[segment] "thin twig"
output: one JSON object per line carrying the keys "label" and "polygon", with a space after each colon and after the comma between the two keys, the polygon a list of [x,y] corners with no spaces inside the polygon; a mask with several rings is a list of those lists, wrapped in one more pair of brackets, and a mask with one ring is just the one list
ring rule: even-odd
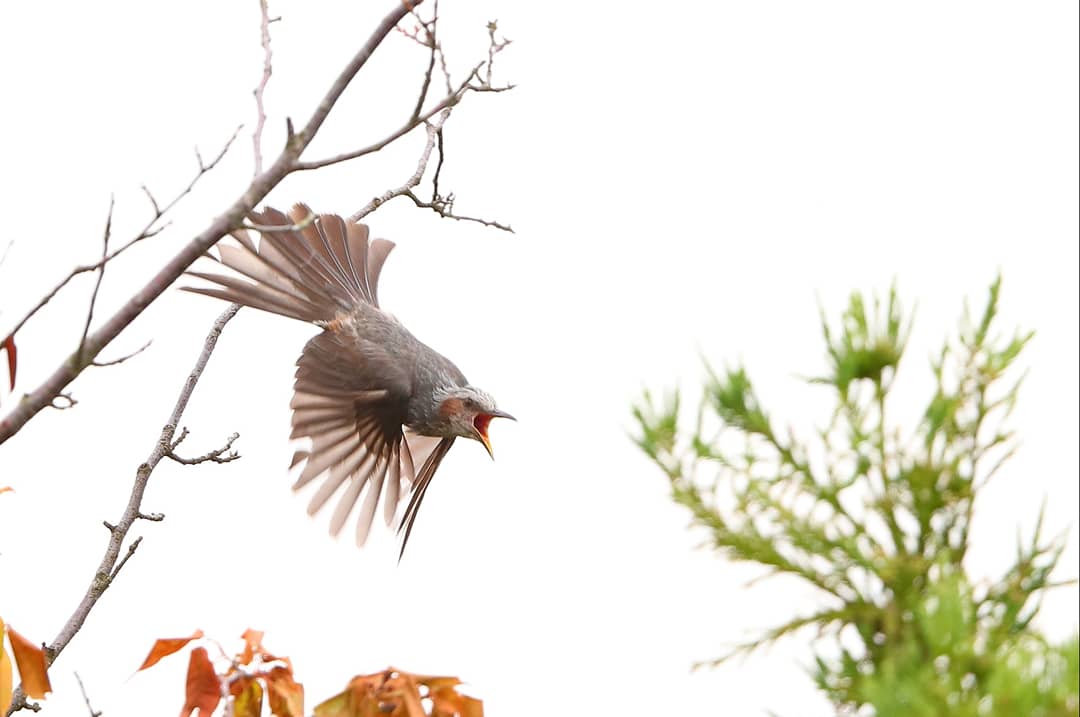
{"label": "thin twig", "polygon": [[423,79],[421,87],[411,118],[415,120],[419,118],[427,98],[434,69],[437,54],[439,50],[436,37],[438,14],[438,0],[435,0],[432,19],[426,22],[420,19],[415,10],[413,14],[417,16],[420,26],[426,32],[422,43],[418,37],[413,38],[429,49],[429,61]]}
{"label": "thin twig", "polygon": [[152,341],[147,341],[143,346],[132,352],[116,359],[105,361],[94,361],[90,364],[96,367],[106,367],[120,364],[138,355],[147,349],[152,343]]}
{"label": "thin twig", "polygon": [[445,160],[445,151],[443,129],[441,126],[437,133],[437,140],[438,160],[436,166],[435,172],[432,179],[432,192],[433,196],[439,196],[439,182],[444,164]]}
{"label": "thin twig", "polygon": [[111,236],[112,221],[115,204],[115,196],[111,195],[103,236],[103,246],[100,265],[97,270],[97,276],[91,296],[86,318],[76,354],[81,361],[83,348],[91,325],[98,295],[103,279],[106,267],[105,259],[109,253],[109,244]]}
{"label": "thin twig", "polygon": [[[444,109],[455,106],[459,102],[468,86],[468,80],[460,85],[445,97],[430,110],[418,118],[409,120],[397,130],[380,141],[360,149],[319,160],[296,162],[296,171],[305,171],[317,169],[355,159],[378,151],[426,122]],[[481,65],[477,65],[473,72],[477,72]]]}
{"label": "thin twig", "polygon": [[489,38],[488,61],[486,67],[486,78],[484,84],[487,88],[492,88],[492,79],[494,60],[494,56],[510,45],[512,41],[508,39],[504,39],[500,41],[496,39],[497,21],[490,21],[487,26],[489,34]]}
{"label": "thin twig", "polygon": [[138,536],[129,546],[124,556],[117,564],[110,574],[109,579],[110,584],[116,577],[127,562],[134,554],[141,543],[143,536]]}
{"label": "thin twig", "polygon": [[[121,517],[115,524],[105,523],[110,535],[104,555],[83,597],[53,642],[45,648],[47,664],[51,664],[81,629],[91,611],[116,578],[120,570],[134,553],[141,541],[141,537],[135,539],[128,547],[124,558],[120,557],[121,548],[130,530],[136,521],[142,519],[156,520],[155,516],[148,516],[141,512],[141,505],[151,473],[170,450],[175,431],[224,327],[235,315],[240,307],[233,303],[217,318],[204,342],[202,350],[180,393],[166,424],[146,461],[138,466],[129,499]],[[15,693],[8,715],[28,706],[21,686]]]}
{"label": "thin twig", "polygon": [[[389,201],[400,196],[408,197],[419,208],[429,209],[444,218],[477,223],[512,233],[515,233],[510,226],[493,220],[455,214],[453,208],[455,197],[452,193],[442,197],[438,191],[438,181],[443,165],[443,127],[453,109],[448,107],[434,121],[427,123],[426,128],[428,136],[415,171],[401,186],[394,188],[373,199],[349,218],[353,221],[359,221]],[[438,162],[433,180],[432,199],[427,201],[420,199],[413,190],[420,184],[429,164],[432,151],[437,145],[440,149]]]}
{"label": "thin twig", "polygon": [[183,427],[179,436],[172,441],[169,446],[169,452],[173,451],[188,437],[189,433],[188,427]]}
{"label": "thin twig", "polygon": [[264,55],[263,71],[261,79],[254,91],[257,113],[256,125],[253,134],[254,162],[254,173],[256,177],[263,172],[262,135],[266,119],[264,100],[264,94],[272,73],[272,53],[269,27],[272,21],[269,16],[268,0],[259,0],[260,4],[261,21],[260,25],[261,43]]}
{"label": "thin twig", "polygon": [[237,432],[228,437],[225,444],[220,448],[212,450],[201,456],[194,458],[183,458],[175,454],[174,450],[189,433],[185,427],[180,438],[175,441],[165,455],[172,460],[183,465],[195,465],[206,462],[221,463],[227,463],[239,459],[240,455],[235,451],[231,450],[232,445],[240,437]]}
{"label": "thin twig", "polygon": [[83,682],[77,671],[73,674],[79,685],[83,697],[89,713],[90,717],[101,717],[102,713],[93,709],[92,707]]}
{"label": "thin twig", "polygon": [[0,266],[2,266],[7,258],[9,252],[14,243],[14,239],[10,239],[5,246],[2,252],[0,252]]}
{"label": "thin twig", "polygon": [[477,217],[455,214],[453,208],[455,197],[452,193],[442,197],[436,197],[431,201],[423,201],[410,190],[402,194],[414,202],[415,206],[432,210],[441,217],[460,221],[476,223],[511,233],[515,233],[510,225]]}

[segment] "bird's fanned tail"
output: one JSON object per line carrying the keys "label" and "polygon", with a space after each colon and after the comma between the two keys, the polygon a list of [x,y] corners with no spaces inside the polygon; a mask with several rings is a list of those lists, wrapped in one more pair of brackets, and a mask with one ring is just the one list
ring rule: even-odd
{"label": "bird's fanned tail", "polygon": [[220,262],[251,281],[221,274],[192,271],[186,273],[219,285],[215,287],[182,287],[187,291],[202,294],[308,322],[328,322],[364,303],[378,307],[377,286],[381,269],[395,244],[385,239],[370,239],[367,226],[332,215],[314,215],[307,205],[297,203],[288,216],[273,208],[251,213],[251,219],[260,230],[261,239],[257,247],[245,230],[233,232],[237,245],[219,244]]}
{"label": "bird's fanned tail", "polygon": [[454,436],[440,439],[423,464],[412,486],[411,498],[399,526],[398,531],[403,534],[399,557],[399,562],[403,555],[420,506],[429,485],[441,462],[455,441]]}

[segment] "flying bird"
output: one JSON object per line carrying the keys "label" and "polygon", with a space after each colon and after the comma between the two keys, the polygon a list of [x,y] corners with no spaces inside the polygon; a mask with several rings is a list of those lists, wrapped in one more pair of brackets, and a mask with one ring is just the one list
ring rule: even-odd
{"label": "flying bird", "polygon": [[307,509],[313,516],[340,492],[330,523],[331,535],[339,535],[366,489],[356,522],[356,543],[362,546],[369,534],[382,494],[385,522],[392,525],[405,487],[412,490],[397,531],[403,534],[400,557],[407,543],[421,503],[437,469],[457,438],[476,439],[492,454],[487,428],[493,418],[514,418],[496,407],[493,397],[470,384],[456,365],[420,341],[379,304],[377,290],[380,271],[395,244],[385,239],[370,239],[368,226],[328,214],[315,216],[306,205],[296,204],[288,216],[272,207],[249,215],[262,236],[257,247],[245,230],[232,233],[238,244],[219,244],[220,263],[243,277],[194,271],[187,273],[218,285],[212,288],[183,287],[187,290],[314,324],[323,330],[307,342],[298,360],[292,401],[291,439],[308,439],[311,446],[294,454],[291,469],[304,464],[292,489],[297,490],[318,479],[322,480]]}

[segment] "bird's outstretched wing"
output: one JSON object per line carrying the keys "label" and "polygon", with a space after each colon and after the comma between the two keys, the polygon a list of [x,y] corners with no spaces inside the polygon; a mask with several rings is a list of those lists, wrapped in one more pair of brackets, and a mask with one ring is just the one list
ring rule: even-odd
{"label": "bird's outstretched wing", "polygon": [[[418,489],[427,485],[446,450],[446,440],[418,435],[403,427],[411,387],[402,367],[375,347],[357,344],[353,338],[330,328],[308,342],[296,366],[291,439],[310,439],[310,447],[293,455],[293,468],[304,464],[293,488],[298,490],[319,478],[321,483],[309,502],[308,514],[315,515],[336,495],[337,503],[330,520],[330,533],[338,535],[364,496],[356,522],[356,543],[362,546],[372,527],[381,495],[386,523],[392,524],[404,489],[413,486],[413,503]],[[415,518],[412,502],[401,525]]]}

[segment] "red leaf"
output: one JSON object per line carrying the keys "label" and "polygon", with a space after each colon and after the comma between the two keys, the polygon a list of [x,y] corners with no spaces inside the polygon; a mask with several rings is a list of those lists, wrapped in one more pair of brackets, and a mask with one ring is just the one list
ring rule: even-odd
{"label": "red leaf", "polygon": [[187,676],[185,702],[180,717],[190,717],[195,709],[199,709],[199,717],[210,717],[221,699],[221,684],[205,648],[197,647],[191,651]]}
{"label": "red leaf", "polygon": [[17,350],[13,335],[8,335],[0,346],[0,350],[7,350],[8,370],[10,387],[13,391],[15,385],[17,362]]}
{"label": "red leaf", "polygon": [[52,691],[48,676],[44,652],[40,647],[35,645],[8,626],[7,630],[9,639],[24,691],[30,697],[36,699],[44,699],[47,693]]}
{"label": "red leaf", "polygon": [[184,638],[176,638],[160,639],[156,640],[150,652],[142,664],[137,671],[146,669],[157,663],[161,659],[178,651],[188,644],[190,641],[201,638],[204,633],[200,630],[196,630],[192,636]]}

